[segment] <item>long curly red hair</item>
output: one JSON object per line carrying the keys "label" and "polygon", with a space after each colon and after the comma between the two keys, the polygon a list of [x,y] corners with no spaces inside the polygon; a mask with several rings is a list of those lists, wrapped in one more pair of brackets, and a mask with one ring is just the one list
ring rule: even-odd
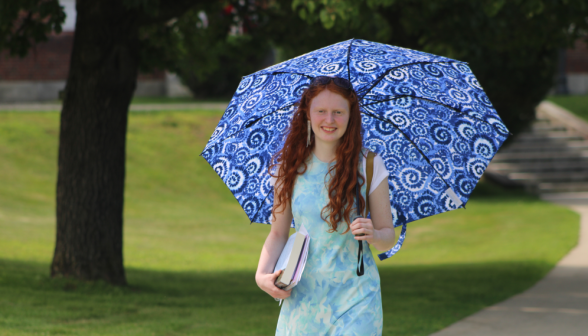
{"label": "long curly red hair", "polygon": [[[275,213],[282,213],[287,203],[291,201],[297,175],[302,175],[308,167],[306,161],[312,153],[314,146],[314,135],[312,138],[311,145],[307,147],[307,123],[310,117],[309,112],[312,99],[325,89],[342,96],[350,103],[350,116],[348,125],[336,151],[336,162],[330,169],[329,173],[332,177],[328,188],[329,202],[322,210],[321,216],[329,225],[329,233],[337,231],[338,223],[344,220],[347,224],[347,228],[343,233],[348,233],[356,194],[355,190],[357,182],[362,187],[365,181],[360,175],[358,180],[358,167],[360,154],[362,146],[361,123],[361,118],[358,97],[353,89],[344,89],[331,81],[325,85],[314,85],[306,89],[297,105],[297,110],[293,116],[283,148],[273,156],[269,169],[270,175],[275,166],[279,166],[278,171],[273,176],[277,178],[275,185],[280,186],[275,197],[272,213],[275,220]],[[365,201],[360,192],[359,201],[360,213],[364,213]]]}

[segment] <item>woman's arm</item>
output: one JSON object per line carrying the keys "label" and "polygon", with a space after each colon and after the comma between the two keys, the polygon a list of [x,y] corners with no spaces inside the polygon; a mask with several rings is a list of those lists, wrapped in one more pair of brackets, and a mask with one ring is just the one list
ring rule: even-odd
{"label": "woman's arm", "polygon": [[285,206],[283,213],[276,213],[275,219],[272,223],[270,232],[267,237],[262,249],[255,278],[259,287],[273,297],[279,299],[284,299],[290,296],[291,290],[285,291],[275,286],[275,281],[282,271],[273,272],[276,263],[288,239],[290,227],[292,220],[292,213],[289,201]]}
{"label": "woman's arm", "polygon": [[369,196],[370,214],[371,219],[367,218],[358,218],[350,225],[352,234],[364,233],[366,236],[356,236],[355,240],[365,240],[381,251],[386,251],[392,248],[395,243],[395,233],[393,227],[393,222],[388,190],[388,182],[385,178]]}

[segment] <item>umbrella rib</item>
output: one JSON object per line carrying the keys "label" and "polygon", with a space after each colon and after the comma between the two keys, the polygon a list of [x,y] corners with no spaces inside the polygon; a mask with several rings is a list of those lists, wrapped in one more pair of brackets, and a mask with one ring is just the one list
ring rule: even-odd
{"label": "umbrella rib", "polygon": [[417,62],[400,65],[389,69],[380,75],[365,92],[361,97],[363,100],[363,97],[382,81],[384,77],[392,71],[396,69],[401,68],[407,66],[419,64],[423,64],[444,63],[450,63],[446,61],[419,61],[421,62]]}
{"label": "umbrella rib", "polygon": [[[271,112],[266,115],[262,116],[250,123],[250,125],[254,124],[261,119],[269,115],[274,113],[279,110],[284,108],[288,108],[295,104],[296,103],[291,103],[293,104],[286,105],[286,106]],[[285,71],[281,72],[277,71],[279,72],[273,72],[271,73],[272,75],[277,74],[290,74],[299,75],[311,79],[315,77],[299,73],[287,72]],[[242,131],[242,129],[239,129],[239,130],[228,136],[218,141],[222,141]],[[211,146],[208,146],[203,149],[203,152],[210,147]],[[226,110],[224,114],[223,112],[223,117],[221,117],[221,121],[226,112]]]}
{"label": "umbrella rib", "polygon": [[313,79],[314,77],[304,74],[300,73],[285,71],[275,71],[277,72],[272,72],[271,75],[282,74],[292,74],[301,76],[306,77],[310,79]]}
{"label": "umbrella rib", "polygon": [[458,113],[465,115],[478,120],[491,126],[493,125],[486,121],[475,116],[472,116],[464,112],[458,110],[450,106],[430,99],[422,97],[419,97],[411,95],[403,95],[401,96],[395,96],[391,98],[375,101],[371,103],[366,104],[362,104],[362,107],[366,106],[373,105],[383,102],[389,101],[405,97],[410,97],[427,101],[443,106]]}
{"label": "umbrella rib", "polygon": [[350,58],[351,48],[353,43],[355,39],[356,38],[352,38],[350,41],[348,48],[347,61],[348,75],[348,79],[349,83],[351,83],[350,72]]}
{"label": "umbrella rib", "polygon": [[369,112],[364,111],[363,113],[372,117],[378,120],[389,123],[407,139],[416,149],[423,157],[439,177],[445,183],[448,188],[452,188],[451,187],[447,181],[440,175],[431,163],[429,159],[415,143],[395,124],[389,120],[387,119],[382,118],[376,115]]}
{"label": "umbrella rib", "polygon": [[[267,114],[263,116],[259,117],[251,122],[247,123],[247,127],[241,128],[233,133],[227,136],[222,139],[218,139],[215,143],[221,142],[233,136],[246,129],[255,124],[260,120],[272,114],[273,114],[282,109],[288,108],[294,105],[295,105],[295,103],[291,103],[293,104],[286,105]],[[212,145],[203,149],[203,153],[205,151],[212,146]]]}
{"label": "umbrella rib", "polygon": [[[263,204],[269,196],[269,193],[268,193],[262,202],[259,208],[256,213],[251,217],[254,218],[255,218],[255,217],[259,212],[263,206]],[[250,217],[250,226],[253,222],[253,221]],[[270,224],[271,226],[271,221]]]}

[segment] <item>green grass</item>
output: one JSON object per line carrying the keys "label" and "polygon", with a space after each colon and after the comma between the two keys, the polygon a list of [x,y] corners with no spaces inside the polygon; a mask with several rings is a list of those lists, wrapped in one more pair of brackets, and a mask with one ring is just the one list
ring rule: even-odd
{"label": "green grass", "polygon": [[568,96],[551,96],[546,99],[558,105],[559,105],[572,112],[578,116],[588,121],[588,95],[570,95]]}
{"label": "green grass", "polygon": [[[48,276],[55,235],[54,201],[59,113],[0,113],[0,335],[273,335],[279,312],[277,303],[256,287],[254,277],[258,256],[270,226],[249,223],[233,196],[199,154],[220,117],[222,112],[192,111],[181,112],[131,113],[128,134],[128,153],[125,210],[124,251],[129,287],[117,288],[100,282],[90,283]],[[405,245],[395,257],[378,264],[382,281],[385,335],[427,335],[485,307],[525,290],[545,275],[577,241],[578,215],[564,208],[549,204],[515,190],[504,190],[482,182],[477,188],[466,210],[452,211],[410,224]]]}

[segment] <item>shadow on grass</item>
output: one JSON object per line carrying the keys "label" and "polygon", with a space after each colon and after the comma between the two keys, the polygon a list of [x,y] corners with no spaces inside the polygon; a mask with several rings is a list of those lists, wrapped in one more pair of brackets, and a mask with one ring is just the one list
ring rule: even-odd
{"label": "shadow on grass", "polygon": [[485,176],[484,175],[478,183],[470,196],[470,200],[491,201],[495,200],[500,201],[504,201],[510,199],[533,201],[539,201],[539,198],[535,195],[526,192],[523,186],[512,186],[508,187],[500,185]]}
{"label": "shadow on grass", "polygon": [[[158,334],[175,335],[273,335],[279,312],[278,304],[256,286],[253,272],[172,272],[129,269],[127,273],[130,286],[122,288],[113,287],[101,282],[85,282],[62,278],[52,279],[48,277],[49,265],[0,259],[0,330],[7,330],[7,335],[28,334],[90,334],[97,335],[120,334],[131,335]],[[522,262],[500,262],[470,265],[392,266],[380,269],[384,312],[384,335],[427,335],[487,306],[503,300],[531,286],[542,277],[553,265]]]}

